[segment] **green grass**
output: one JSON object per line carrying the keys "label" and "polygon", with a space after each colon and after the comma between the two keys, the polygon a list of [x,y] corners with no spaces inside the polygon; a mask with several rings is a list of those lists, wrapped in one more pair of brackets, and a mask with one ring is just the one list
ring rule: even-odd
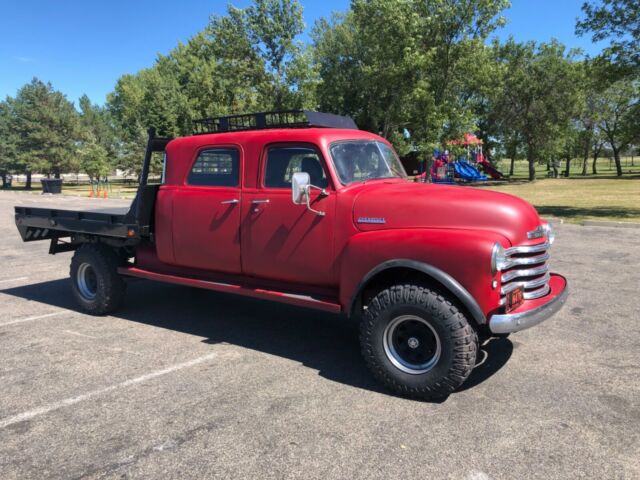
{"label": "green grass", "polygon": [[533,204],[541,215],[561,218],[571,223],[580,223],[586,220],[596,220],[634,222],[640,222],[640,174],[613,178],[582,177],[551,179],[547,178],[533,182],[525,182],[501,183],[495,182],[484,185],[475,185],[485,188],[519,196]]}
{"label": "green grass", "polygon": [[[581,175],[582,171],[582,161],[574,159],[571,163],[570,170],[570,178],[576,177],[585,178],[607,178],[616,177],[615,162],[607,158],[600,158],[597,162],[597,175],[592,175],[592,159],[588,160],[587,171],[588,175],[584,177]],[[640,174],[640,157],[625,157],[621,159],[623,174],[628,175]],[[520,180],[528,180],[528,164],[526,160],[522,159],[515,161],[513,179]],[[504,159],[497,162],[497,168],[505,175],[509,174],[510,164],[510,160]],[[542,165],[536,165],[536,176],[538,179],[547,178],[547,167],[545,163]],[[565,162],[562,160],[559,170],[560,175],[564,175],[565,166]]]}
{"label": "green grass", "polygon": [[[133,182],[126,184],[122,182],[111,183],[107,191],[107,197],[124,198],[133,198],[137,191],[137,184]],[[63,189],[62,193],[66,195],[83,196],[90,196],[91,188],[89,184],[65,185],[63,184]],[[94,189],[94,195],[96,193]]]}
{"label": "green grass", "polygon": [[[137,191],[137,183],[134,181],[125,182],[121,180],[110,181],[110,185],[107,191],[107,197],[122,198],[133,198]],[[62,195],[67,195],[85,197],[89,197],[92,190],[95,197],[96,192],[95,187],[92,188],[90,184],[85,182],[63,182]],[[25,190],[25,184],[21,182],[13,182],[12,190]],[[42,192],[39,180],[32,183],[32,192]],[[103,197],[104,193],[101,192],[100,197]]]}

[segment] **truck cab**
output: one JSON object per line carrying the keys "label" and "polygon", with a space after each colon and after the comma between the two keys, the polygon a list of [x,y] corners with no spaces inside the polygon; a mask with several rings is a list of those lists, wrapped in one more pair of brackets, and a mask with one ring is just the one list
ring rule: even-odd
{"label": "truck cab", "polygon": [[[446,396],[460,386],[473,369],[481,338],[508,334],[540,323],[561,308],[568,293],[565,277],[550,273],[547,263],[554,232],[529,203],[513,196],[465,187],[410,182],[390,142],[375,134],[359,130],[350,118],[312,112],[276,112],[201,120],[198,134],[180,138],[159,140],[151,136],[139,193],[128,214],[109,220],[119,227],[118,233],[83,222],[80,214],[73,224],[66,214],[28,211],[16,206],[16,222],[25,242],[34,236],[51,240],[51,254],[74,249],[71,272],[72,290],[81,307],[90,313],[105,314],[118,308],[124,296],[125,278],[133,276],[317,308],[359,319],[362,354],[374,376],[390,389],[409,396],[428,398]],[[166,153],[162,184],[147,185],[148,164],[153,146]]]}

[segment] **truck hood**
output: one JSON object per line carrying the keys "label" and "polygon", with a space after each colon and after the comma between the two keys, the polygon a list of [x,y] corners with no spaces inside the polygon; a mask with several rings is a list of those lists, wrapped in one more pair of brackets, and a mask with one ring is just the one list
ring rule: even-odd
{"label": "truck hood", "polygon": [[515,196],[482,189],[458,186],[451,186],[406,182],[375,182],[361,185],[362,189],[355,198],[353,213],[353,220],[357,228],[362,231],[409,228],[470,229],[477,230],[492,231],[506,237],[513,245],[527,242],[527,233],[537,228],[541,223],[539,216],[531,204]]}

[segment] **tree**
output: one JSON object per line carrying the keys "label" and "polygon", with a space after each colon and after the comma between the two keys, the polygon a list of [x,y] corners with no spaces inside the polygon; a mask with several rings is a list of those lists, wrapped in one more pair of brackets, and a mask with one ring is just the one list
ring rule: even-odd
{"label": "tree", "polygon": [[83,95],[79,100],[80,114],[79,120],[80,126],[80,135],[83,140],[87,141],[92,140],[105,149],[109,156],[113,156],[116,142],[116,133],[110,113],[106,108],[92,103],[87,95]]}
{"label": "tree", "polygon": [[268,90],[267,95],[273,99],[272,107],[276,109],[291,108],[291,102],[295,103],[296,91],[292,89],[295,85],[292,69],[301,68],[304,64],[301,54],[303,49],[301,44],[296,41],[296,37],[303,33],[304,25],[301,5],[295,0],[255,0],[254,4],[243,12],[247,30],[253,49],[262,59],[266,67],[266,72],[270,79],[265,85]]}
{"label": "tree", "polygon": [[592,41],[610,40],[610,46],[604,53],[606,57],[610,58],[618,65],[636,68],[640,67],[640,0],[603,0],[598,3],[585,2],[582,7],[585,17],[577,22],[576,31],[578,35],[592,34]]}
{"label": "tree", "polygon": [[330,20],[320,19],[313,30],[314,56],[321,80],[318,86],[318,102],[321,109],[353,116],[360,127],[402,141],[400,134],[405,128],[409,130],[414,148],[430,149],[475,127],[474,106],[471,100],[478,67],[473,56],[483,52],[485,39],[504,20],[498,15],[509,3],[501,0],[469,0],[464,2],[401,0],[354,0],[349,11]]}
{"label": "tree", "polygon": [[13,121],[11,109],[11,105],[12,99],[9,98],[4,101],[0,102],[0,175],[3,187],[6,183],[6,178],[9,173],[17,171],[18,167],[16,159],[16,152],[18,139],[13,128]]}
{"label": "tree", "polygon": [[148,127],[155,127],[159,135],[170,136],[184,135],[192,133],[192,119],[261,110],[313,107],[316,77],[311,66],[308,53],[295,39],[303,30],[301,6],[295,0],[257,0],[249,7],[242,10],[229,5],[226,15],[212,17],[206,29],[193,37],[185,44],[181,43],[167,55],[160,55],[153,66],[134,75],[125,75],[119,78],[114,90],[108,97],[108,111],[121,139],[117,159],[118,167],[133,173],[138,171],[141,158],[135,158],[143,149]]}
{"label": "tree", "polygon": [[91,181],[105,177],[108,175],[111,169],[111,165],[109,161],[107,150],[95,141],[88,141],[79,149],[80,163],[80,167],[89,177]]}
{"label": "tree", "polygon": [[617,175],[622,176],[622,168],[620,154],[632,143],[637,127],[637,114],[639,102],[638,98],[640,93],[637,84],[631,80],[623,79],[615,82],[605,89],[597,100],[600,120],[599,125],[613,153]]}
{"label": "tree", "polygon": [[78,122],[78,114],[73,105],[62,93],[54,90],[50,83],[46,84],[35,78],[20,89],[12,103],[12,125],[18,139],[16,145],[16,157],[23,170],[27,173],[27,188],[30,188],[31,172],[41,172],[59,178],[61,173],[74,170],[77,163],[75,156],[76,144],[79,135]]}
{"label": "tree", "polygon": [[561,147],[561,136],[571,125],[570,121],[577,113],[580,99],[579,92],[579,72],[573,61],[573,56],[571,52],[567,55],[563,46],[555,40],[547,44],[543,43],[537,46],[533,42],[517,43],[510,38],[504,45],[494,43],[497,59],[501,67],[501,93],[495,105],[495,115],[501,118],[501,121],[519,132],[526,150],[529,169],[529,180],[535,180],[535,166],[537,162],[558,154]]}

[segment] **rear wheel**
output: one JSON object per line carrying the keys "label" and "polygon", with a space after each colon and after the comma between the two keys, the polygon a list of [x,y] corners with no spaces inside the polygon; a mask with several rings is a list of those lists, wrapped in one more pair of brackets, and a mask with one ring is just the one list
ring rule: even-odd
{"label": "rear wheel", "polygon": [[363,355],[374,376],[391,390],[404,395],[425,399],[442,398],[451,393],[465,381],[474,367],[478,348],[478,338],[475,330],[461,311],[441,294],[418,285],[396,285],[383,290],[369,302],[361,322],[361,346]]}
{"label": "rear wheel", "polygon": [[81,308],[88,313],[95,315],[102,315],[113,311],[123,302],[125,290],[125,282],[117,272],[122,260],[115,251],[104,246],[91,244],[84,244],[76,251],[71,262],[70,275],[73,294]]}

